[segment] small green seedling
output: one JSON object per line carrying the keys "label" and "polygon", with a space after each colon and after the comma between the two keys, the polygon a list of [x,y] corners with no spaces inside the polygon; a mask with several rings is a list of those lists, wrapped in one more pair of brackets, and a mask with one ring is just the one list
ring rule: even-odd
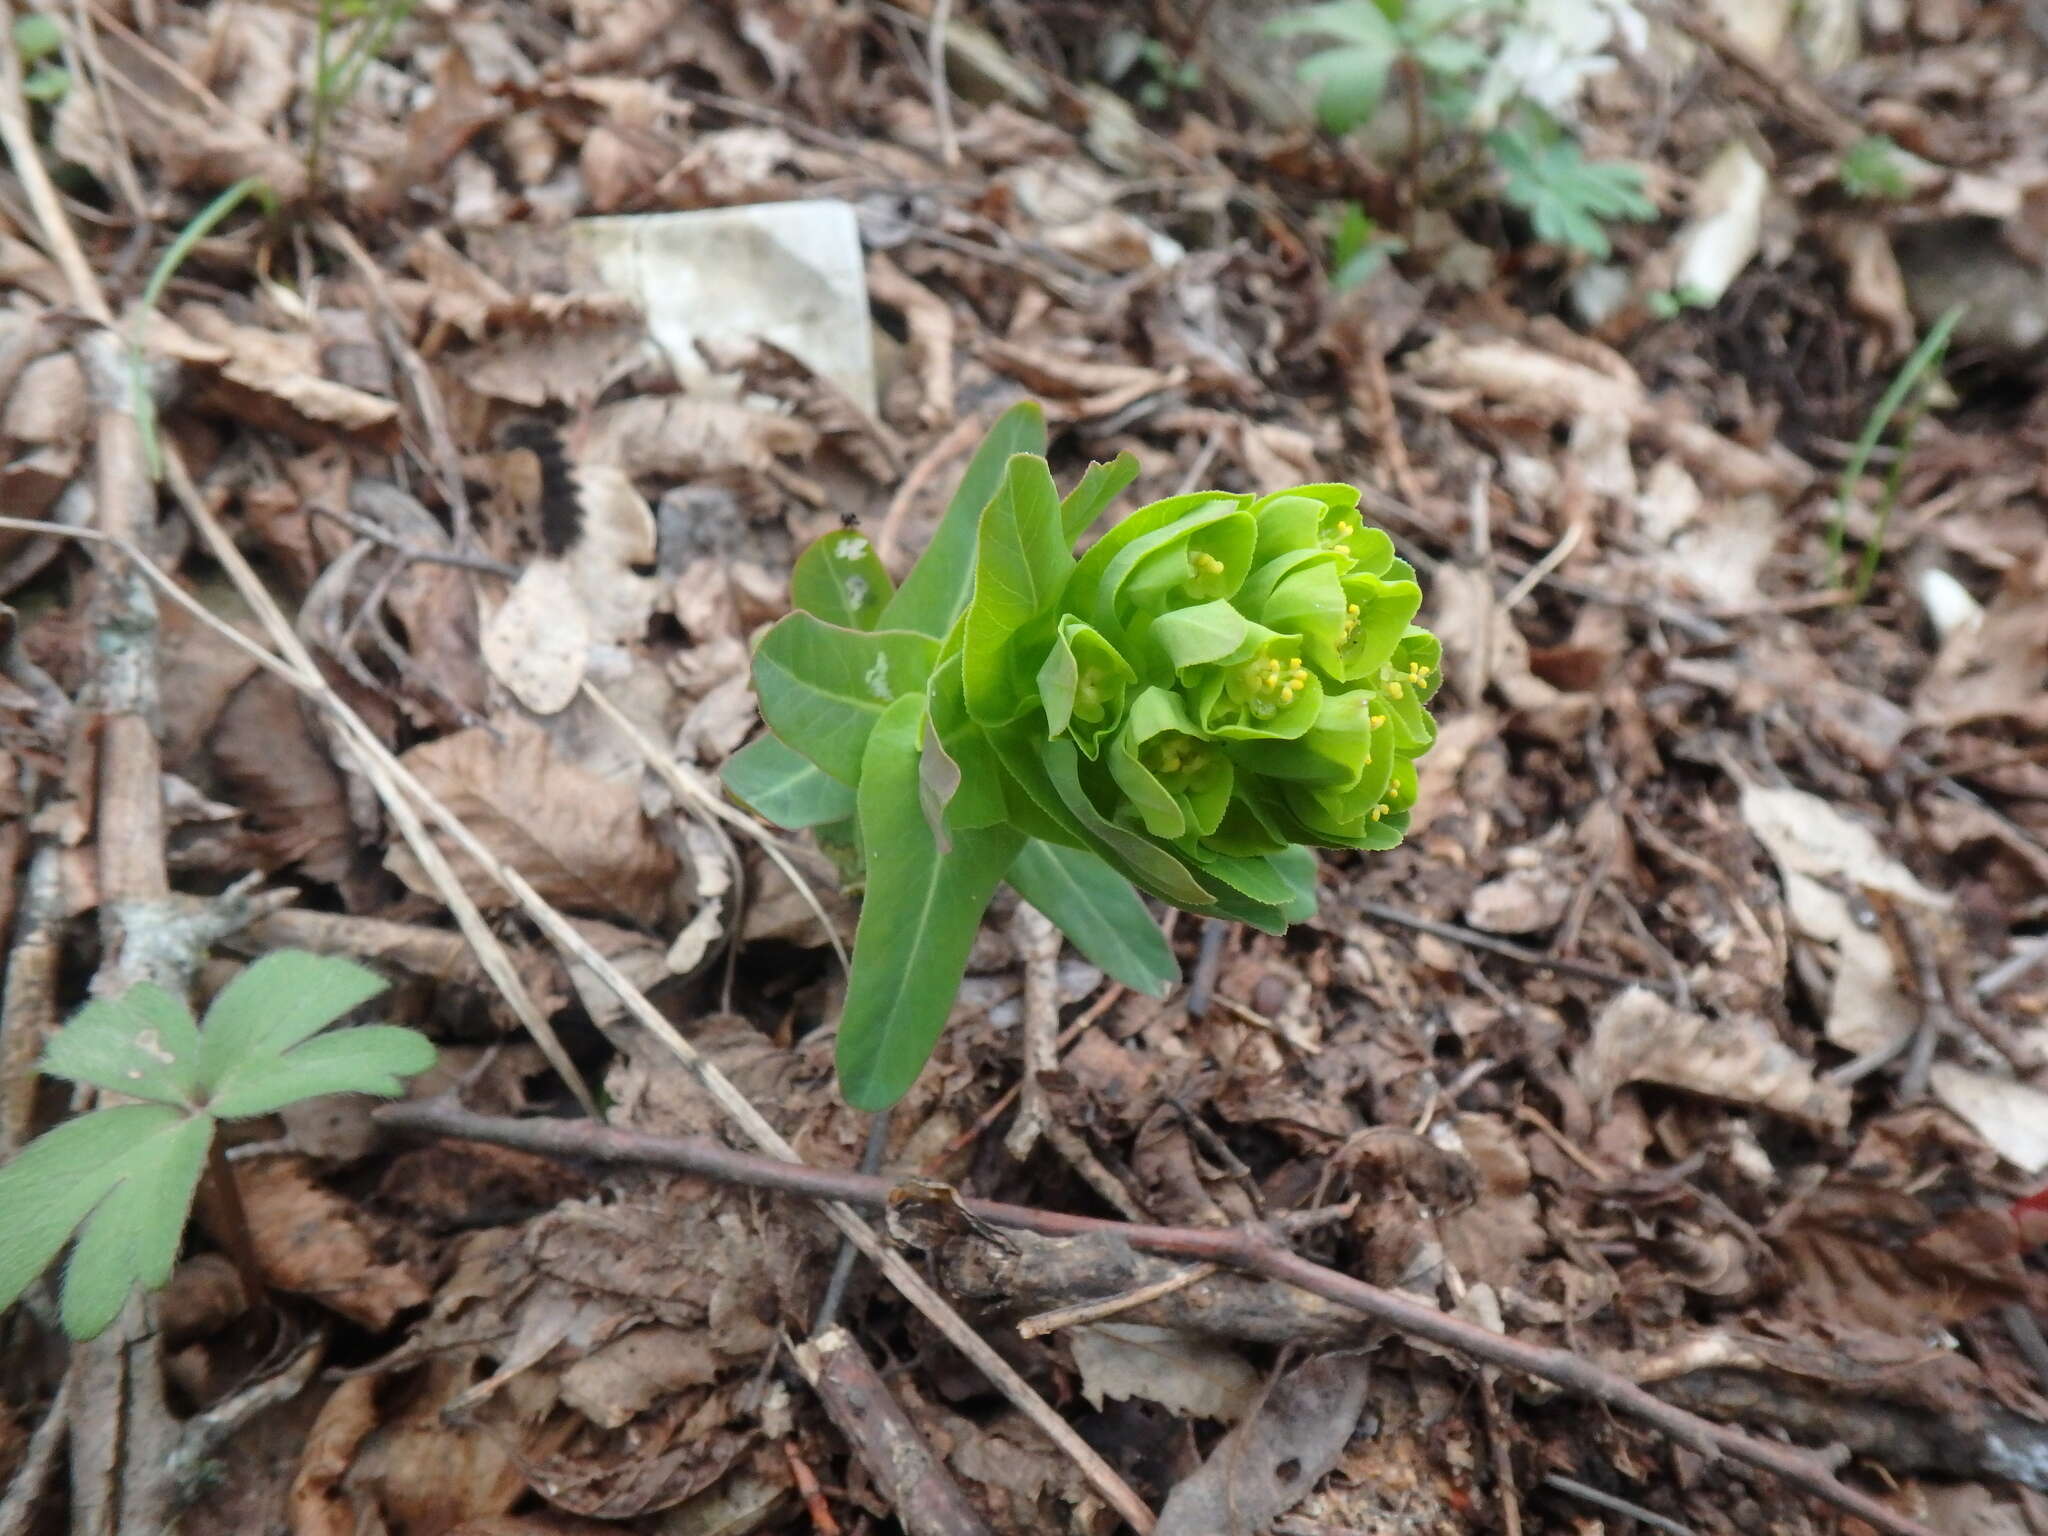
{"label": "small green seedling", "polygon": [[53,106],[69,91],[71,76],[62,59],[63,35],[57,23],[49,16],[40,12],[24,12],[13,21],[12,36],[18,59],[27,73],[23,83],[23,95],[28,101]]}
{"label": "small green seedling", "polygon": [[1836,178],[1844,191],[1852,198],[1867,201],[1901,201],[1912,195],[1901,148],[1888,135],[1875,135],[1860,139],[1843,152]]}
{"label": "small green seedling", "polygon": [[1181,93],[1200,89],[1205,76],[1199,61],[1182,58],[1163,42],[1136,31],[1125,29],[1110,33],[1102,45],[1100,69],[1103,78],[1114,85],[1143,70],[1134,94],[1139,105],[1153,111],[1163,110]]}
{"label": "small green seedling", "polygon": [[1005,880],[1110,974],[1158,995],[1178,973],[1140,894],[1277,933],[1314,914],[1315,847],[1385,849],[1400,842],[1417,789],[1414,761],[1436,736],[1426,705],[1440,681],[1440,645],[1414,622],[1422,592],[1386,534],[1362,523],[1357,489],[1322,483],[1262,496],[1201,490],[1133,510],[1077,558],[1074,545],[1138,473],[1130,454],[1092,468],[1063,498],[1046,463],[1043,412],[1024,403],[995,423],[922,557],[896,588],[867,539],[852,529],[831,533],[802,553],[791,576],[795,611],[763,636],[752,671],[769,734],[733,757],[724,778],[736,797],[785,827],[811,826],[860,855],[866,882],[836,1052],[842,1092],[854,1106],[878,1111],[905,1094],[932,1052],[949,1012],[985,907]]}
{"label": "small green seedling", "polygon": [[1379,109],[1397,66],[1410,68],[1419,75],[1426,93],[1457,96],[1486,63],[1486,52],[1468,33],[1469,24],[1502,7],[1497,0],[1327,0],[1269,21],[1265,30],[1273,37],[1317,36],[1331,38],[1331,45],[1306,58],[1297,69],[1301,79],[1315,88],[1318,117],[1329,131],[1341,134],[1368,123]]}
{"label": "small green seedling", "polygon": [[[415,0],[317,0],[315,23],[315,51],[311,115],[306,158],[309,185],[319,187],[322,156],[333,119],[357,90],[370,63],[380,56],[397,27],[411,14]],[[356,27],[338,57],[333,54],[333,42],[339,27],[352,22]]]}
{"label": "small green seedling", "polygon": [[1407,249],[1407,242],[1388,233],[1355,201],[1343,205],[1336,227],[1331,236],[1331,287],[1339,292],[1352,288],[1366,281],[1392,258]]}
{"label": "small green seedling", "polygon": [[1621,162],[1586,161],[1578,145],[1550,124],[1537,121],[1503,127],[1488,135],[1487,142],[1503,177],[1503,200],[1527,213],[1538,239],[1579,250],[1600,261],[1612,254],[1606,224],[1618,220],[1647,221],[1657,218],[1657,208],[1644,193],[1641,169]]}
{"label": "small green seedling", "polygon": [[87,1004],[50,1040],[41,1065],[46,1073],[139,1102],[110,1104],[69,1121],[33,1141],[0,1171],[0,1310],[12,1305],[72,1240],[59,1306],[63,1326],[75,1338],[92,1338],[113,1322],[135,1285],[160,1288],[169,1277],[219,1122],[267,1114],[303,1099],[340,1092],[397,1097],[404,1078],[427,1070],[436,1058],[432,1045],[414,1030],[377,1024],[320,1032],[386,988],[382,978],[346,960],[286,950],[255,961],[219,993],[200,1027],[183,1000],[151,982]]}
{"label": "small green seedling", "polygon": [[1663,320],[1674,319],[1688,309],[1710,309],[1717,302],[1711,292],[1696,285],[1682,284],[1672,289],[1654,291],[1645,296],[1646,307],[1654,317]]}
{"label": "small green seedling", "polygon": [[1841,584],[1847,525],[1856,486],[1895,416],[1900,420],[1895,454],[1887,476],[1874,531],[1862,554],[1849,589],[1851,602],[1860,605],[1867,596],[1881,560],[1886,532],[1902,491],[1904,471],[1914,432],[1940,378],[1940,367],[1955,328],[1967,310],[1959,303],[1942,314],[1901,368],[1866,421],[1837,485],[1836,512],[1828,533],[1828,584]]}

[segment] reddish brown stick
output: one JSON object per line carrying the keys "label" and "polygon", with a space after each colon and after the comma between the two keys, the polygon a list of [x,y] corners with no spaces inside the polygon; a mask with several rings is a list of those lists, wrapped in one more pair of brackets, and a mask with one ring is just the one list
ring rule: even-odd
{"label": "reddish brown stick", "polygon": [[[1551,1382],[1634,1416],[1709,1457],[1722,1454],[1770,1472],[1893,1536],[1937,1536],[1928,1527],[1839,1482],[1820,1459],[1791,1446],[1772,1443],[1669,1404],[1634,1382],[1582,1356],[1501,1334],[1304,1259],[1262,1228],[1207,1229],[1160,1226],[1078,1216],[983,1200],[962,1199],[962,1207],[983,1221],[1057,1237],[1116,1232],[1138,1250],[1211,1261],[1289,1284],[1477,1360]],[[885,1178],[825,1169],[739,1152],[707,1139],[661,1137],[580,1120],[520,1119],[474,1114],[444,1099],[381,1107],[374,1117],[390,1128],[493,1143],[562,1158],[665,1168],[795,1195],[873,1208],[886,1205],[893,1184]]]}

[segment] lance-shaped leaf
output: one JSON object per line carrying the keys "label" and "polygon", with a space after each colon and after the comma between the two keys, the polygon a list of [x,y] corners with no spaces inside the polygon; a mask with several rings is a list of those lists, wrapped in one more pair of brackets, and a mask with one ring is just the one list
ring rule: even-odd
{"label": "lance-shaped leaf", "polygon": [[836,1045],[841,1089],[850,1105],[872,1111],[889,1107],[908,1090],[928,1058],[949,1014],[982,913],[1023,843],[1020,834],[1003,827],[956,833],[951,851],[941,854],[920,801],[920,765],[925,718],[922,697],[907,696],[888,707],[872,733],[858,779],[858,819],[868,881],[856,934],[854,963]]}
{"label": "lance-shaped leaf", "polygon": [[1075,566],[1062,529],[1059,495],[1043,457],[1018,454],[1009,461],[1003,480],[980,518],[972,597],[966,613],[962,668],[963,687],[970,715],[983,725],[1000,725],[1016,718],[1026,706],[1023,688],[1030,678],[1018,676],[1015,640],[1030,625],[1051,632],[1065,585]]}
{"label": "lance-shaped leaf", "polygon": [[782,741],[843,782],[857,785],[868,736],[884,710],[896,699],[923,689],[937,659],[939,642],[926,635],[900,630],[862,632],[828,624],[801,612],[784,617],[763,638],[754,656],[754,679],[763,716]]}
{"label": "lance-shaped leaf", "polygon": [[974,455],[929,545],[882,612],[878,627],[910,630],[936,637],[945,635],[966,605],[975,575],[974,542],[980,513],[994,495],[1010,457],[1020,453],[1043,453],[1047,442],[1043,409],[1034,402],[1019,402],[998,418]]}
{"label": "lance-shaped leaf", "polygon": [[1135,456],[1126,450],[1109,463],[1092,463],[1080,483],[1061,501],[1062,523],[1066,542],[1070,548],[1120,493],[1135,479],[1140,467]]}
{"label": "lance-shaped leaf", "polygon": [[791,605],[828,623],[864,631],[875,629],[893,593],[893,583],[869,540],[857,530],[845,529],[818,538],[798,557],[791,575]]}
{"label": "lance-shaped leaf", "polygon": [[831,776],[772,734],[762,736],[727,759],[720,776],[734,798],[773,824],[793,831],[850,817],[855,811],[855,794],[851,786]]}
{"label": "lance-shaped leaf", "polygon": [[1158,925],[1130,883],[1095,854],[1032,839],[1027,841],[1008,872],[1007,880],[1021,896],[1062,930],[1080,953],[1127,987],[1162,998],[1181,977],[1178,965]]}

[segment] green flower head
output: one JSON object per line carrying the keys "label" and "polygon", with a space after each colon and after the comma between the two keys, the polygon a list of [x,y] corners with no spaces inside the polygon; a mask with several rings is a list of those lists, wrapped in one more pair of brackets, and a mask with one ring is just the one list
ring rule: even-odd
{"label": "green flower head", "polygon": [[1386,534],[1363,521],[1356,488],[1307,484],[1256,497],[1212,490],[1177,496],[1132,510],[1077,557],[1073,548],[1137,472],[1129,457],[1097,467],[1063,496],[1042,456],[1043,421],[1023,408],[1006,415],[917,565],[894,590],[879,563],[862,557],[856,589],[825,556],[800,563],[799,608],[761,641],[754,671],[763,714],[776,736],[741,753],[726,778],[753,806],[857,848],[868,882],[840,1035],[841,1074],[855,1103],[876,1108],[906,1088],[943,1022],[950,994],[939,973],[962,968],[982,903],[1005,878],[1110,970],[1150,988],[1171,963],[1134,892],[1277,932],[1313,911],[1314,848],[1390,849],[1406,832],[1417,783],[1414,761],[1436,738],[1428,705],[1441,682],[1441,646],[1416,620],[1422,589]]}

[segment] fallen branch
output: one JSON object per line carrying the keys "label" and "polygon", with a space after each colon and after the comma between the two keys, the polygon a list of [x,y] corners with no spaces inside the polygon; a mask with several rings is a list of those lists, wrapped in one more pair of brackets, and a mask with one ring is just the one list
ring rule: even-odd
{"label": "fallen branch", "polygon": [[[1840,1483],[1818,1457],[1700,1417],[1654,1395],[1638,1384],[1583,1356],[1503,1335],[1299,1257],[1264,1228],[1199,1229],[1122,1222],[964,1198],[959,1203],[968,1214],[987,1223],[1059,1237],[1113,1231],[1135,1248],[1187,1259],[1212,1261],[1296,1287],[1473,1359],[1550,1382],[1638,1418],[1709,1458],[1723,1455],[1760,1468],[1894,1536],[1935,1536],[1929,1528]],[[661,1137],[592,1123],[484,1116],[439,1099],[381,1107],[373,1116],[388,1128],[487,1142],[563,1158],[668,1169],[850,1206],[886,1207],[895,1185],[888,1179],[740,1153],[708,1139]]]}
{"label": "fallen branch", "polygon": [[989,1536],[989,1528],[881,1380],[863,1350],[842,1327],[834,1325],[793,1350],[796,1363],[887,1498],[909,1536]]}

